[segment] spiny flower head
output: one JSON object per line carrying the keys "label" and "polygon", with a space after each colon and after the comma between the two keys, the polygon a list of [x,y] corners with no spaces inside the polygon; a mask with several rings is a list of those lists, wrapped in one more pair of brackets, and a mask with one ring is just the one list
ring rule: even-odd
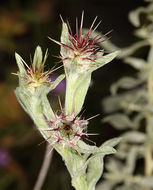
{"label": "spiny flower head", "polygon": [[47,140],[52,139],[52,146],[56,146],[57,143],[62,143],[63,148],[67,145],[72,147],[75,149],[76,149],[77,143],[82,136],[87,136],[87,127],[88,121],[86,120],[81,120],[81,117],[77,116],[76,118],[73,114],[69,116],[64,114],[64,112],[63,111],[60,115],[56,114],[55,113],[56,120],[54,121],[50,121],[52,120],[47,121],[49,126],[47,129],[43,129],[43,130],[50,131],[51,133]]}
{"label": "spiny flower head", "polygon": [[[27,85],[31,87],[36,88],[43,84],[47,85],[51,84],[51,81],[49,75],[53,72],[52,70],[46,71],[44,71],[45,64],[47,59],[47,50],[44,57],[44,59],[42,59],[42,52],[40,47],[38,46],[36,49],[33,61],[33,63],[31,59],[31,67],[29,67],[23,59],[16,53],[16,58],[19,68],[20,71],[18,75],[26,80],[26,85]],[[26,67],[27,69],[24,68]]]}
{"label": "spiny flower head", "polygon": [[82,13],[80,28],[78,28],[78,22],[76,18],[76,33],[77,34],[73,35],[69,26],[69,30],[67,26],[63,20],[63,26],[64,24],[67,28],[67,31],[63,31],[68,33],[63,35],[67,36],[68,41],[67,39],[64,43],[62,40],[62,38],[61,37],[61,42],[59,42],[51,38],[50,39],[61,46],[61,49],[64,49],[63,51],[61,50],[61,58],[64,64],[64,66],[70,69],[71,69],[71,64],[76,64],[77,68],[78,66],[78,71],[81,72],[87,71],[89,68],[97,64],[95,60],[98,58],[101,58],[103,55],[104,50],[100,49],[100,48],[99,44],[105,40],[103,39],[104,35],[100,36],[100,34],[99,34],[94,37],[93,36],[94,33],[98,26],[99,26],[100,22],[94,27],[95,22],[97,18],[97,16],[94,20],[90,28],[86,34],[83,34],[82,28],[83,26],[83,21],[84,13]]}
{"label": "spiny flower head", "polygon": [[47,54],[46,54],[42,63],[38,68],[37,63],[34,67],[32,63],[31,69],[28,65],[27,68],[26,73],[24,77],[27,79],[27,85],[30,85],[36,88],[41,85],[44,84],[48,85],[49,84],[51,83],[49,76],[49,75],[52,71],[52,70],[44,72],[44,66],[47,58]]}

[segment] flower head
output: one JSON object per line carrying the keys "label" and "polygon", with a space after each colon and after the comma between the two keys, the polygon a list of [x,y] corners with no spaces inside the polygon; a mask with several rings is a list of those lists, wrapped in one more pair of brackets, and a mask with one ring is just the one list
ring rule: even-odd
{"label": "flower head", "polygon": [[[59,42],[51,38],[48,39],[50,39],[61,46],[61,48],[65,49],[65,51],[63,53],[61,50],[61,58],[63,62],[65,67],[70,68],[72,63],[77,65],[80,69],[81,66],[81,70],[79,71],[83,72],[89,69],[89,67],[93,66],[98,63],[94,62],[97,58],[101,58],[103,55],[104,50],[100,48],[99,44],[104,41],[103,37],[105,36],[99,34],[94,37],[93,36],[94,33],[97,28],[101,22],[100,22],[94,27],[97,17],[94,20],[90,28],[86,34],[83,34],[82,27],[83,27],[83,23],[84,13],[82,13],[81,23],[80,24],[80,28],[78,28],[78,21],[76,18],[76,33],[77,34],[73,35],[69,26],[69,30],[67,27],[67,35],[66,33],[68,40],[65,42]],[[66,25],[64,22],[64,21],[62,22]]]}
{"label": "flower head", "polygon": [[[44,57],[44,59],[42,59],[42,52],[40,47],[38,46],[36,49],[34,57],[33,62],[31,60],[31,67],[29,67],[23,59],[16,53],[16,59],[19,67],[20,73],[18,75],[25,79],[27,85],[31,86],[32,87],[36,88],[43,84],[47,85],[51,84],[51,81],[49,75],[53,72],[52,70],[46,71],[44,71],[45,64],[47,59],[47,50]],[[24,68],[26,67],[27,69]]]}
{"label": "flower head", "polygon": [[52,70],[44,72],[44,68],[47,57],[47,54],[46,54],[42,63],[38,68],[37,65],[37,64],[33,66],[32,64],[31,69],[28,65],[27,67],[26,74],[24,76],[25,79],[27,79],[27,85],[32,85],[30,86],[37,87],[41,85],[41,84],[45,84],[47,85],[51,83],[51,81],[49,77],[49,76],[52,71]]}
{"label": "flower head", "polygon": [[63,111],[62,112],[60,115],[56,114],[55,113],[56,120],[54,121],[50,121],[52,120],[47,121],[49,127],[44,129],[43,130],[52,132],[51,133],[47,140],[52,139],[52,146],[54,146],[58,143],[62,143],[63,148],[67,145],[73,147],[74,149],[78,149],[76,147],[79,140],[83,136],[87,136],[87,127],[88,121],[86,120],[82,120],[80,116],[75,117],[74,114],[70,115],[65,115]]}

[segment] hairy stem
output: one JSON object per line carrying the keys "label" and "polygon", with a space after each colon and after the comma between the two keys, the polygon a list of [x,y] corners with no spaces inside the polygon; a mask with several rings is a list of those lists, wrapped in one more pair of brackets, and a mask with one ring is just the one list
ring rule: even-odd
{"label": "hairy stem", "polygon": [[80,176],[79,176],[75,179],[76,180],[72,179],[72,183],[73,187],[75,187],[76,190],[88,190],[86,179],[86,175],[84,174]]}
{"label": "hairy stem", "polygon": [[67,115],[71,115],[75,110],[74,109],[74,97],[77,86],[76,85],[77,81],[77,77],[79,76],[76,75],[72,76],[70,75],[68,80],[67,81],[66,91],[65,104],[65,110]]}

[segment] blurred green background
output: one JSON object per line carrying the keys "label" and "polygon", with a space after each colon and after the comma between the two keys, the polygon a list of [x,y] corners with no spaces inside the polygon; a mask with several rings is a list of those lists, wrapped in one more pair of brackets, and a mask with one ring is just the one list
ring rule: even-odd
{"label": "blurred green background", "polygon": [[[45,149],[45,143],[39,145],[43,140],[35,128],[34,124],[22,109],[16,99],[14,91],[18,84],[18,78],[10,73],[17,72],[17,67],[15,62],[14,53],[18,52],[29,65],[30,61],[30,54],[33,56],[35,48],[39,43],[44,52],[48,47],[49,51],[49,57],[47,61],[47,67],[51,68],[59,61],[55,56],[59,56],[59,47],[47,38],[47,35],[59,41],[60,36],[61,26],[60,13],[65,21],[68,19],[74,33],[75,33],[75,18],[81,16],[82,10],[85,10],[84,27],[89,28],[96,15],[98,19],[103,21],[97,30],[105,33],[113,29],[111,40],[120,47],[124,47],[137,40],[133,35],[134,29],[128,20],[128,12],[144,4],[141,0],[5,0],[1,0],[0,3],[0,78],[0,190],[32,190],[36,180],[41,166]],[[102,115],[92,120],[89,125],[89,132],[97,132],[101,135],[89,138],[94,141],[99,145],[105,140],[120,135],[112,127],[106,124],[102,124],[101,120],[104,116],[101,104],[102,98],[109,94],[109,88],[111,83],[117,80],[121,76],[130,74],[134,72],[131,67],[118,60],[116,60],[93,74],[92,84],[87,96],[84,107],[84,117],[87,118],[99,113]],[[47,177],[43,186],[42,190],[67,190],[72,189],[69,175],[60,157],[54,151],[53,159]],[[54,108],[58,109],[58,94],[63,100],[64,94],[64,86],[55,91],[49,96]],[[63,71],[61,69],[57,73]]]}

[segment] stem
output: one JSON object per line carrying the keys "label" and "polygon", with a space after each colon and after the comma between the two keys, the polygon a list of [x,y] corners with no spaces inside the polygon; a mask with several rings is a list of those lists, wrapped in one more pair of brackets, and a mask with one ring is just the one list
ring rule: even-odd
{"label": "stem", "polygon": [[148,144],[146,148],[145,161],[145,172],[146,176],[151,176],[152,174],[152,148],[150,144]]}
{"label": "stem", "polygon": [[[151,144],[148,141],[146,146],[145,161],[145,175],[147,176],[151,176],[153,171],[153,165],[152,150]],[[153,106],[153,79],[152,70],[149,75],[148,82],[147,81],[148,93],[148,104],[151,106]],[[146,132],[148,137],[149,137],[150,129],[149,130],[150,126],[150,119],[152,119],[152,115],[150,114],[148,114],[146,119],[147,121]],[[145,190],[150,190],[150,188],[149,188]],[[150,51],[152,51],[152,46],[151,49]]]}
{"label": "stem", "polygon": [[46,149],[43,162],[42,166],[40,170],[40,172],[35,185],[33,190],[41,190],[43,184],[49,168],[52,158],[53,154],[53,150],[51,153],[50,151],[51,147],[50,149],[50,144],[47,143]]}
{"label": "stem", "polygon": [[77,74],[71,73],[67,79],[66,95],[65,102],[65,110],[67,115],[71,115],[73,113],[75,116],[78,115],[82,108],[87,92],[90,85],[91,79],[91,73],[89,72],[87,73],[81,74]]}
{"label": "stem", "polygon": [[86,173],[86,156],[81,155],[78,153],[74,151],[72,151],[71,147],[67,146],[66,145],[63,154],[61,155],[70,174],[71,178],[72,186],[77,190],[88,190],[87,186]]}
{"label": "stem", "polygon": [[71,115],[74,111],[74,97],[76,89],[75,86],[76,88],[77,76],[78,78],[77,74],[75,77],[75,75],[71,76],[71,74],[67,80],[66,92],[65,103],[65,107],[66,115]]}
{"label": "stem", "polygon": [[77,190],[88,190],[86,179],[86,174],[83,174],[83,175],[76,177],[78,178],[72,179],[72,184],[75,188]]}

